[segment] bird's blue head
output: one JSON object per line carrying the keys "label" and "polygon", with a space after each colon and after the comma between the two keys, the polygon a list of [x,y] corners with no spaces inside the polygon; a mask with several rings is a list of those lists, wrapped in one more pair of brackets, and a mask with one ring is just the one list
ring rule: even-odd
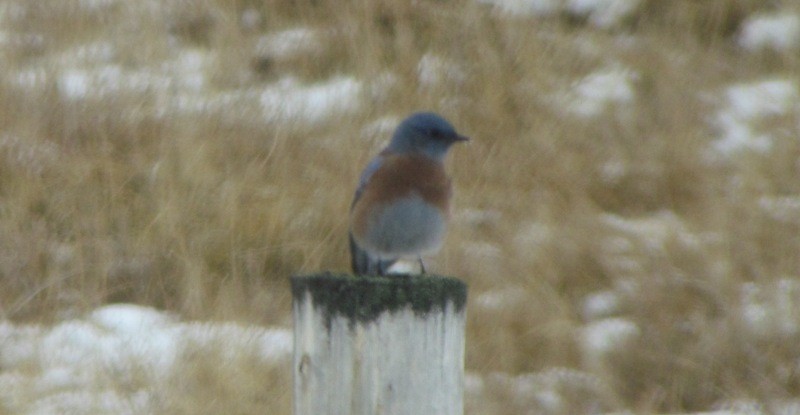
{"label": "bird's blue head", "polygon": [[450,146],[456,142],[467,141],[467,137],[458,134],[449,122],[437,114],[430,112],[419,112],[411,115],[401,122],[397,128],[388,147],[389,151],[401,153],[421,153],[433,159],[441,161],[445,156]]}

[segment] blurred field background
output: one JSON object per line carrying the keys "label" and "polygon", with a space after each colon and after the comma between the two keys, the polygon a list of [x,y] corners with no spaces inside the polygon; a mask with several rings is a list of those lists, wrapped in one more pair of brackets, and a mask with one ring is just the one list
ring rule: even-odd
{"label": "blurred field background", "polygon": [[[614,3],[551,1],[480,1],[64,0],[2,0],[0,10],[0,320],[45,325],[79,317],[106,303],[136,303],[175,313],[183,319],[290,328],[289,275],[349,268],[346,241],[348,207],[361,166],[384,144],[397,122],[410,112],[426,108],[442,113],[473,141],[454,150],[448,163],[456,186],[454,218],[444,250],[428,264],[433,272],[457,276],[469,282],[467,361],[467,414],[677,413],[724,410],[746,413],[800,413],[800,52],[800,29],[760,42],[744,37],[754,18],[800,15],[800,5],[790,0],[646,0]],[[291,413],[290,365],[261,365],[244,356],[226,360],[223,343],[182,356],[174,374],[156,388],[134,374],[104,380],[120,393],[155,395],[144,414]],[[44,393],[32,381],[0,396],[0,413],[27,413]],[[36,375],[37,367],[15,368]]]}

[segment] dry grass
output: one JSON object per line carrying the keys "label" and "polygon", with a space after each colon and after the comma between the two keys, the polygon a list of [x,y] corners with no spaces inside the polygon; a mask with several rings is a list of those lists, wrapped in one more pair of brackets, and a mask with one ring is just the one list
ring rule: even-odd
{"label": "dry grass", "polygon": [[[644,412],[704,410],[732,397],[765,400],[800,397],[800,338],[751,337],[743,327],[740,293],[742,283],[770,284],[780,278],[797,278],[800,265],[800,217],[777,218],[760,207],[761,198],[800,195],[798,119],[780,116],[770,121],[779,134],[770,154],[746,153],[717,162],[705,156],[714,136],[708,120],[718,104],[709,100],[729,84],[779,74],[798,80],[800,62],[794,54],[749,55],[736,48],[733,37],[743,18],[767,7],[762,0],[648,1],[619,29],[601,30],[569,17],[503,18],[477,2],[201,1],[16,1],[3,3],[8,39],[2,46],[0,109],[0,316],[19,321],[51,321],[80,314],[107,302],[135,302],[174,311],[187,319],[238,320],[267,325],[289,325],[289,274],[347,269],[346,214],[359,169],[383,140],[363,135],[362,127],[385,115],[400,116],[423,107],[440,111],[475,140],[454,152],[450,165],[457,187],[455,220],[445,248],[435,260],[435,270],[464,278],[471,286],[466,370],[481,375],[497,372],[514,375],[560,367],[582,370],[603,381],[605,389],[565,391],[578,402],[563,412],[630,409]],[[290,379],[285,370],[256,368],[247,361],[234,361],[235,368],[214,366],[214,359],[187,357],[186,368],[164,393],[165,413],[289,413]],[[241,90],[239,97],[201,111],[160,111],[164,100],[183,91],[118,91],[98,97],[64,99],[63,68],[68,51],[98,42],[111,44],[110,57],[90,57],[69,67],[89,68],[112,64],[131,71],[157,70],[189,50],[207,57],[196,71],[208,80],[198,96],[210,99]],[[391,74],[395,82],[354,112],[313,124],[267,119],[247,93],[291,74],[308,83],[347,74],[371,82]],[[586,296],[604,289],[622,293],[618,315],[637,323],[642,332],[631,347],[596,368],[585,361],[578,338],[587,318],[581,312]],[[586,119],[565,114],[548,98],[595,70],[617,64],[636,72],[636,100],[631,110],[609,108],[603,116]],[[260,56],[255,49],[261,35],[299,26],[327,31],[316,52],[287,57]],[[479,399],[467,402],[470,414],[526,413],[526,405],[509,399],[501,381],[487,377]],[[426,86],[419,84],[418,63],[428,53],[459,64],[464,75]],[[622,229],[612,219],[664,218],[674,224],[657,243]],[[484,306],[482,294],[508,291],[502,307]],[[244,25],[240,18],[245,11],[260,18]],[[19,86],[24,76],[35,85]]]}

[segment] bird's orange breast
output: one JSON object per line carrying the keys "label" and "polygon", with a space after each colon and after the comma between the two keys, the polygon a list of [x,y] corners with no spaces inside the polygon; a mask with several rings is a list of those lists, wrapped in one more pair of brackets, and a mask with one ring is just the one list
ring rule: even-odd
{"label": "bird's orange breast", "polygon": [[382,164],[369,179],[359,199],[355,204],[352,211],[353,225],[353,231],[357,234],[364,235],[371,214],[378,213],[383,206],[397,200],[417,195],[427,203],[436,207],[447,216],[449,209],[449,203],[452,192],[451,182],[444,169],[442,163],[430,159],[424,156],[410,155],[390,155],[385,157]]}

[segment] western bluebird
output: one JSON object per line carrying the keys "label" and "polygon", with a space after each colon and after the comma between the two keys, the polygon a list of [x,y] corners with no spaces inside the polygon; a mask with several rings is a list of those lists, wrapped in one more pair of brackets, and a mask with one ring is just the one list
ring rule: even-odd
{"label": "western bluebird", "polygon": [[412,257],[418,260],[423,274],[425,270],[421,255],[436,252],[443,242],[452,190],[451,182],[444,169],[443,161],[451,144],[469,139],[458,134],[450,123],[438,115],[430,112],[419,112],[411,115],[400,123],[387,146],[367,165],[361,175],[351,208],[351,220],[349,237],[353,272],[359,275],[385,275],[389,267],[399,259]]}

